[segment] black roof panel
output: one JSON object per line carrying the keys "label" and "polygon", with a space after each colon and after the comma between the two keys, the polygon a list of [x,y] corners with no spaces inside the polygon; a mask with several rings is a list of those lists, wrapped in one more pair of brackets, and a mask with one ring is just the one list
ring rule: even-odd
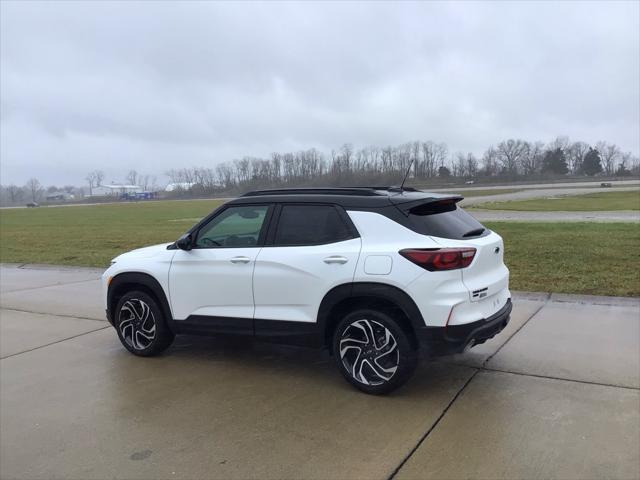
{"label": "black roof panel", "polygon": [[230,204],[243,204],[259,202],[285,203],[289,202],[304,203],[330,203],[352,208],[379,208],[406,203],[406,202],[417,203],[449,199],[458,201],[463,198],[457,195],[424,192],[412,188],[386,187],[379,187],[310,188],[299,188],[264,190],[248,192],[242,196],[231,201]]}

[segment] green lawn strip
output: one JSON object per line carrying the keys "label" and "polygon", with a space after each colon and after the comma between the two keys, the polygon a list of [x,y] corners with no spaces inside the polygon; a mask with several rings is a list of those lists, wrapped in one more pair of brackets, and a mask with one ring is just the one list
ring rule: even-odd
{"label": "green lawn strip", "polygon": [[555,198],[544,198],[525,200],[494,202],[489,202],[475,205],[474,208],[481,209],[500,210],[523,211],[605,211],[628,210],[640,210],[640,190],[622,191],[590,193],[572,196],[561,195]]}
{"label": "green lawn strip", "polygon": [[[221,201],[173,201],[110,205],[0,210],[0,263],[34,263],[105,267],[111,258],[131,249],[153,244],[172,241],[218,205]],[[516,290],[626,296],[640,296],[640,228],[634,223],[567,223],[491,222],[486,224],[505,238],[505,260],[511,271],[511,288]]]}
{"label": "green lawn strip", "polygon": [[618,296],[640,296],[640,229],[636,223],[564,223],[486,222],[487,226],[503,236],[505,243],[505,261],[511,272],[510,287],[515,290]]}
{"label": "green lawn strip", "polygon": [[0,261],[14,263],[39,263],[84,266],[107,266],[113,257],[128,250],[147,245],[173,241],[222,202],[217,200],[205,201],[175,201],[64,207],[53,207],[29,209],[8,209],[0,211]]}

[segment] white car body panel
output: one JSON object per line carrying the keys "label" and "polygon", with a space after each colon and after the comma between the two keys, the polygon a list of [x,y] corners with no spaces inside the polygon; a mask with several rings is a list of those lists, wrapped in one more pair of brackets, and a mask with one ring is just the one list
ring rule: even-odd
{"label": "white car body panel", "polygon": [[170,302],[175,320],[183,320],[192,315],[245,318],[253,318],[254,309],[252,279],[255,260],[262,247],[243,247],[241,248],[200,248],[187,251],[177,250],[170,267],[169,275]]}
{"label": "white car body panel", "polygon": [[326,293],[335,286],[352,282],[361,247],[361,238],[356,238],[330,244],[312,246],[266,247],[261,250],[256,261],[253,281],[255,304],[255,318],[260,319],[311,322],[316,321],[319,306]]}
{"label": "white car body panel", "polygon": [[107,306],[107,292],[110,279],[121,273],[142,273],[147,274],[156,279],[162,288],[168,299],[169,297],[169,286],[168,277],[170,265],[176,250],[167,250],[168,243],[164,243],[134,250],[128,252],[120,255],[112,260],[112,265],[102,274],[102,283],[104,304],[105,310]]}
{"label": "white car body panel", "polygon": [[[510,296],[508,289],[508,271],[503,262],[501,237],[493,232],[486,236],[475,239],[463,240],[443,239],[420,234],[409,229],[380,214],[366,211],[347,211],[363,239],[359,264],[354,277],[354,281],[385,283],[397,287],[409,294],[420,310],[426,326],[441,326],[474,322],[490,316],[502,308]],[[446,271],[430,272],[414,264],[400,255],[398,251],[408,248],[442,248],[444,247],[474,247],[478,250],[471,265],[464,269]],[[367,273],[365,267],[368,257],[382,254],[389,255],[393,259],[391,272],[384,276]],[[480,302],[474,301],[472,306],[471,290],[488,287],[488,296]],[[499,255],[493,255],[496,245],[500,247]],[[499,297],[500,301],[496,305],[494,301]]]}

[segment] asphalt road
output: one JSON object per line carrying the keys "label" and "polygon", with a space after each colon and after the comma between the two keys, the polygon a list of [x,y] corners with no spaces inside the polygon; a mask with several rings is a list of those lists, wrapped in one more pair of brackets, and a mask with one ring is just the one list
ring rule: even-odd
{"label": "asphalt road", "polygon": [[120,345],[112,328],[103,319],[97,270],[2,266],[0,270],[0,473],[1,479],[92,478],[270,478],[412,479],[417,478],[640,478],[640,299],[534,294],[517,294],[511,323],[498,337],[463,354],[433,362],[423,361],[411,382],[391,396],[374,397],[361,394],[346,384],[326,353],[243,341],[181,337],[163,357],[144,359],[131,356]]}

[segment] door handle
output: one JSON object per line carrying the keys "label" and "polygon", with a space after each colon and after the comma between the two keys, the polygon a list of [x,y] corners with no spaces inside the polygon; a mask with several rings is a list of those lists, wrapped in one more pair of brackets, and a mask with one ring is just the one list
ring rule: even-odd
{"label": "door handle", "polygon": [[324,258],[324,262],[328,264],[344,264],[348,262],[347,258],[343,256],[339,256],[335,255],[337,256],[331,256]]}
{"label": "door handle", "polygon": [[230,262],[236,264],[245,264],[250,262],[252,260],[248,257],[244,256],[238,256],[230,259]]}

